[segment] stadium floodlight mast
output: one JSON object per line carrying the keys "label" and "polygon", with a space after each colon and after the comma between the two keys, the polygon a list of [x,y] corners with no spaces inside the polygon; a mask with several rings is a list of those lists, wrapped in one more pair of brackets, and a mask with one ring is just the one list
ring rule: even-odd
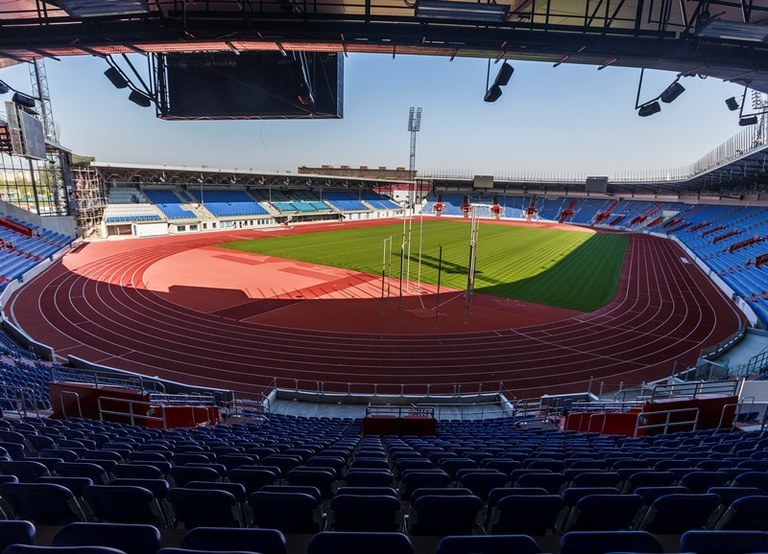
{"label": "stadium floodlight mast", "polygon": [[[408,129],[410,136],[410,153],[408,195],[405,209],[403,213],[403,228],[401,250],[400,277],[399,290],[400,288],[400,306],[402,309],[402,302],[403,280],[408,281],[410,277],[410,265],[412,222],[415,205],[416,195],[415,179],[416,143],[416,134],[420,131],[422,115],[422,107],[409,107]],[[418,258],[421,259],[421,251]]]}

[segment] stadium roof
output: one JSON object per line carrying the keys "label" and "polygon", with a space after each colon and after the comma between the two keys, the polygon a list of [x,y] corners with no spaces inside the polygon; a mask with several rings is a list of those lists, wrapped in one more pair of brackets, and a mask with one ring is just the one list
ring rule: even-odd
{"label": "stadium roof", "polygon": [[104,55],[135,52],[248,51],[310,51],[348,53],[354,52],[527,59],[552,62],[656,68],[689,74],[707,75],[742,83],[768,93],[768,4],[762,0],[691,0],[676,2],[651,0],[503,0],[497,3],[473,3],[442,0],[201,0],[16,0],[0,3],[0,57],[16,61],[75,55]]}
{"label": "stadium roof", "polygon": [[289,186],[318,186],[333,187],[360,186],[364,185],[373,187],[394,184],[405,184],[409,182],[386,178],[366,178],[346,176],[335,176],[291,173],[287,172],[267,172],[251,169],[200,167],[95,162],[90,165],[107,175],[111,170],[115,173],[124,175],[130,173],[145,179],[158,178],[157,184],[172,184],[172,177],[177,176],[186,179],[201,177],[207,182],[219,177],[223,180],[214,184],[243,186],[248,184],[271,185],[275,186],[281,182]]}

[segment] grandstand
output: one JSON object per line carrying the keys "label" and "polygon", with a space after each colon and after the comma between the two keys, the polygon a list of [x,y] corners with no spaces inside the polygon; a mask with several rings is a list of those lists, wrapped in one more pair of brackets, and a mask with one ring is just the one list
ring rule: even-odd
{"label": "grandstand", "polygon": [[[164,117],[214,119],[217,113],[167,114],[167,101],[180,91],[164,79],[190,62],[189,88],[201,85],[194,74],[220,56],[227,68],[246,60],[280,60],[263,66],[301,84],[282,98],[296,114],[259,108],[226,118],[341,116],[342,60],[350,53],[419,54],[568,62],[675,70],[681,76],[714,76],[768,91],[768,61],[761,5],[750,2],[531,2],[376,4],[323,4],[160,2],[6,2],[1,6],[0,63],[34,62],[31,118],[37,117],[45,137],[36,156],[25,157],[19,129],[0,121],[3,194],[18,204],[0,209],[0,554],[204,554],[537,554],[679,553],[752,554],[768,551],[768,205],[765,195],[768,116],[687,167],[617,172],[598,193],[584,176],[508,175],[482,179],[417,172],[414,134],[411,169],[305,168],[298,173],[101,163],[81,159],[59,145],[40,58],[92,54],[109,60],[109,80]],[[323,114],[314,80],[335,68],[333,110]],[[116,55],[144,53],[153,75],[142,85],[137,66],[121,73]],[[570,292],[603,298],[592,305],[568,304]],[[237,99],[261,97],[256,89],[226,96],[227,110]]]}
{"label": "grandstand", "polygon": [[[130,235],[141,237],[204,231],[268,227],[290,223],[355,219],[376,219],[392,217],[402,212],[402,206],[374,190],[398,185],[388,180],[317,176],[304,174],[287,177],[283,175],[246,171],[233,171],[223,180],[221,171],[203,168],[138,166],[130,164],[94,164],[87,169],[79,169],[105,188],[106,206],[103,215],[89,232],[101,237]],[[165,186],[158,183],[158,172],[162,172],[177,185]],[[206,176],[203,184],[198,181],[201,174]],[[86,176],[81,176],[77,181],[86,182]]]}
{"label": "grandstand", "polygon": [[183,208],[182,205],[190,203],[190,199],[182,200],[175,191],[163,189],[147,189],[143,191],[145,196],[154,204],[158,207],[169,220],[180,219],[196,219],[196,214],[187,208]]}
{"label": "grandstand", "polygon": [[[716,410],[708,416],[667,419],[669,402],[661,403],[662,411],[648,414],[652,402],[545,404],[519,406],[505,417],[481,420],[436,420],[433,407],[371,408],[365,418],[303,417],[251,411],[207,397],[181,397],[163,405],[154,394],[154,411],[138,410],[144,389],[116,375],[98,385],[84,372],[28,359],[9,336],[0,333],[1,355],[15,357],[15,366],[3,363],[3,374],[45,371],[58,372],[51,390],[89,390],[112,404],[98,402],[98,418],[5,418],[0,426],[0,488],[6,520],[0,522],[0,547],[11,553],[38,552],[25,546],[53,544],[49,552],[190,554],[201,551],[290,553],[379,551],[388,553],[513,552],[587,553],[625,551],[727,554],[768,549],[768,479],[764,431],[730,431],[729,420]],[[8,414],[28,408],[39,414],[45,403],[89,413],[92,400],[65,400],[65,395],[26,398],[8,393],[19,385],[7,385],[1,403]],[[202,410],[201,399],[223,422],[189,428],[172,424],[172,410]],[[675,393],[674,401],[704,405],[718,395],[696,383]],[[748,401],[729,413],[734,423],[752,418]],[[630,419],[629,435],[594,432]],[[119,407],[118,389],[129,406]],[[396,424],[400,435],[383,430]]]}

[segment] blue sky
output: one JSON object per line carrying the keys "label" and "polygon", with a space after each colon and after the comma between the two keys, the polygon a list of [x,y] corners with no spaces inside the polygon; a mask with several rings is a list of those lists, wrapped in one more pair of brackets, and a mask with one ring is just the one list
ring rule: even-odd
{"label": "blue sky", "polygon": [[[154,109],[143,109],[127,101],[127,91],[115,89],[103,75],[107,62],[97,58],[79,57],[47,62],[53,108],[62,143],[77,153],[96,156],[99,161],[296,171],[298,165],[408,166],[407,114],[409,106],[423,106],[423,125],[418,137],[417,167],[423,170],[447,170],[497,174],[509,171],[575,171],[587,174],[608,174],[617,170],[665,168],[689,164],[739,131],[736,114],[725,109],[724,98],[741,95],[741,87],[714,79],[686,78],[681,81],[687,92],[654,116],[640,119],[633,110],[639,70],[609,67],[599,72],[595,67],[564,64],[554,69],[551,64],[511,61],[516,70],[502,97],[494,104],[483,103],[487,62],[483,60],[374,55],[351,55],[345,62],[345,115],[343,120],[294,121],[168,122],[155,119]],[[643,99],[655,96],[675,78],[674,73],[646,72]],[[30,89],[27,67],[19,66],[0,71],[0,78],[24,92]],[[492,66],[492,79],[499,66]]]}

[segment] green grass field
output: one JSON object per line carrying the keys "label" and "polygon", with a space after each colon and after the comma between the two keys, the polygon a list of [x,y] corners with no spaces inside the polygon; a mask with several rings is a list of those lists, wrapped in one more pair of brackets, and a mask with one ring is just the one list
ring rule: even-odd
{"label": "green grass field", "polygon": [[[481,223],[479,229],[475,292],[583,311],[591,311],[604,305],[615,295],[628,239],[623,235],[589,233]],[[226,243],[222,247],[360,271],[381,275],[383,240],[393,236],[392,275],[398,277],[402,224],[337,230]],[[468,257],[469,223],[465,221],[425,220],[423,228],[422,281],[433,284],[437,283],[439,245],[443,246],[442,285],[465,290]],[[419,234],[418,220],[414,220],[411,251],[411,279],[416,280]]]}

